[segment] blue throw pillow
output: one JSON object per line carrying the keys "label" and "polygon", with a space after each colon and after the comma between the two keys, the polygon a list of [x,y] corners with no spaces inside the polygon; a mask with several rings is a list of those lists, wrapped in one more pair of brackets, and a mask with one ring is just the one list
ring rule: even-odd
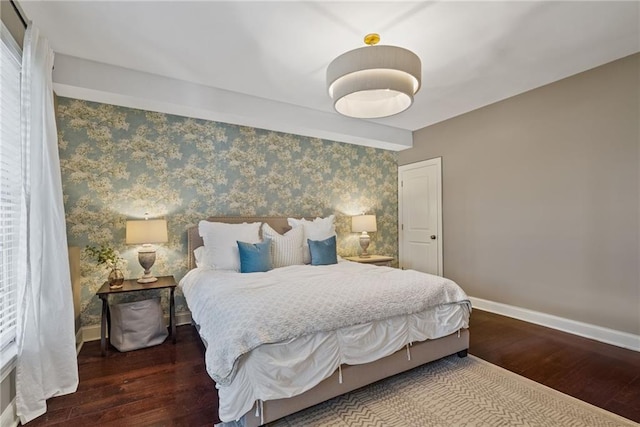
{"label": "blue throw pillow", "polygon": [[333,236],[329,238],[321,241],[316,241],[308,239],[308,244],[311,257],[311,265],[322,265],[337,264],[336,236]]}
{"label": "blue throw pillow", "polygon": [[237,241],[240,258],[240,273],[265,272],[272,269],[270,247],[271,239],[266,239],[262,242],[253,244],[244,242]]}

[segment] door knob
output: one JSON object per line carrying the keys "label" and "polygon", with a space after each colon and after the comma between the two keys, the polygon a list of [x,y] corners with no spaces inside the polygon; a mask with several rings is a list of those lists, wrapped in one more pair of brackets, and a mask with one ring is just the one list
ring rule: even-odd
{"label": "door knob", "polygon": [[437,239],[436,238],[436,235],[432,235],[429,237],[433,240]]}

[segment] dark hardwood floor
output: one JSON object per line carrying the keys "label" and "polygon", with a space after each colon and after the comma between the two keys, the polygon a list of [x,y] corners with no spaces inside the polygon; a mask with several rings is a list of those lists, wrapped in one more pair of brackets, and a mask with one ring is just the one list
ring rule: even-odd
{"label": "dark hardwood floor", "polygon": [[584,401],[640,423],[640,353],[624,349],[548,328],[474,309],[471,317],[470,328],[470,353],[487,361]]}
{"label": "dark hardwood floor", "polygon": [[111,347],[106,357],[101,356],[100,341],[85,342],[78,357],[80,383],[77,392],[69,395],[49,399],[47,413],[26,425],[30,426],[121,426],[211,426],[217,420],[217,394],[213,380],[206,373],[204,361],[204,348],[194,327],[185,325],[177,327],[177,343],[173,345],[170,339],[158,346],[125,353],[121,353]]}
{"label": "dark hardwood floor", "polygon": [[[157,347],[124,353],[111,349],[107,357],[101,357],[99,341],[85,343],[79,355],[80,384],[77,393],[50,399],[47,413],[27,426],[210,426],[217,421],[217,395],[214,384],[205,371],[202,344],[192,326],[180,326],[178,330],[178,341],[175,346],[169,341]],[[640,353],[619,348],[546,328],[474,309],[471,320],[471,338],[470,353],[490,362],[585,401],[640,423]]]}

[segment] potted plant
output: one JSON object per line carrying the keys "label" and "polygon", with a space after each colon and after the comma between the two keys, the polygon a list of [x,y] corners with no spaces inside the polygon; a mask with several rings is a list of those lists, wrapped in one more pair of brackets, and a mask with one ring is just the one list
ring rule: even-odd
{"label": "potted plant", "polygon": [[85,246],[85,252],[88,256],[96,261],[98,265],[104,264],[106,268],[110,268],[111,270],[108,277],[109,286],[113,289],[119,288],[123,286],[124,278],[123,274],[119,267],[119,263],[123,260],[119,255],[119,253],[109,246],[105,245],[101,245],[100,247],[92,246]]}

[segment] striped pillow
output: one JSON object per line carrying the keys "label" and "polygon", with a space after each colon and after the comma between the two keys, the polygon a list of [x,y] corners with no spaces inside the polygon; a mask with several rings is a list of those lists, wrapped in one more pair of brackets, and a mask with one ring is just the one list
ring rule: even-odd
{"label": "striped pillow", "polygon": [[275,268],[293,265],[303,265],[303,247],[304,231],[302,227],[294,227],[282,236],[265,222],[262,229],[263,239],[271,238],[271,245],[272,267]]}
{"label": "striped pillow", "polygon": [[330,216],[323,218],[318,217],[312,220],[289,218],[287,219],[289,226],[296,228],[298,227],[303,228],[304,232],[303,243],[303,262],[308,265],[311,261],[309,248],[307,242],[308,239],[313,240],[323,240],[336,235],[334,220],[335,216],[331,214]]}

